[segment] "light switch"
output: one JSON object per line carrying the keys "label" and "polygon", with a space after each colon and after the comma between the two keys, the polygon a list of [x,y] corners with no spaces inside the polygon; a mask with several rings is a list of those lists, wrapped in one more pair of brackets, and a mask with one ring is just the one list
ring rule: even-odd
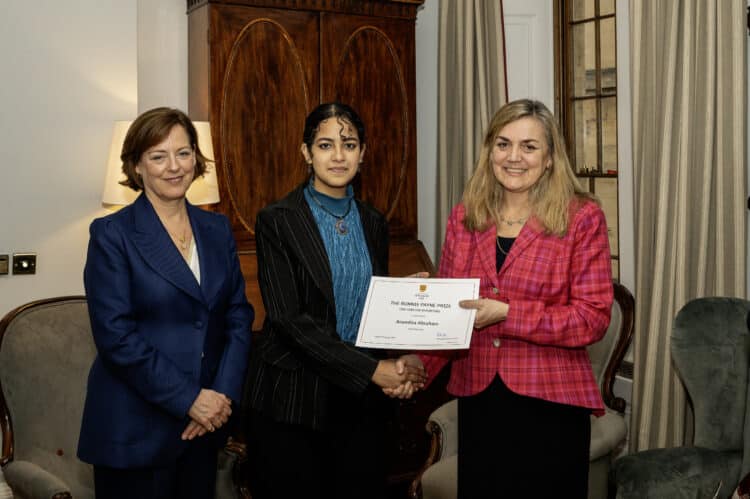
{"label": "light switch", "polygon": [[9,255],[5,254],[1,255],[0,256],[0,275],[7,275],[9,272]]}

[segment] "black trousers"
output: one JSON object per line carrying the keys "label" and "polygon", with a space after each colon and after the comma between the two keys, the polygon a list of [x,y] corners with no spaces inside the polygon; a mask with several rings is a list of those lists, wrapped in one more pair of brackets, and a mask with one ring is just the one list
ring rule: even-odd
{"label": "black trousers", "polygon": [[337,422],[329,431],[318,431],[304,426],[278,422],[254,410],[250,411],[248,433],[248,446],[250,477],[250,489],[253,499],[386,499],[385,423],[388,411],[393,405],[377,387],[371,387],[364,396],[343,397],[349,402],[336,404]]}
{"label": "black trousers", "polygon": [[458,398],[458,499],[538,498],[561,497],[572,499],[583,499],[587,498],[590,437],[590,411],[585,408],[559,404],[516,394],[507,388],[500,378],[496,377],[489,387],[478,395]]}
{"label": "black trousers", "polygon": [[215,443],[204,437],[200,437],[190,442],[185,452],[172,464],[162,467],[118,469],[94,465],[95,498],[103,499],[213,499],[215,490],[218,451]]}

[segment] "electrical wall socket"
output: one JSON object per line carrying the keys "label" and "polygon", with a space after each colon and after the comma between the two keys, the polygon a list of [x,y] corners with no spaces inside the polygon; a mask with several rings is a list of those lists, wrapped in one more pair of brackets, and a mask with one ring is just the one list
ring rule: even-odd
{"label": "electrical wall socket", "polygon": [[28,274],[36,274],[36,253],[17,253],[13,255],[13,275]]}

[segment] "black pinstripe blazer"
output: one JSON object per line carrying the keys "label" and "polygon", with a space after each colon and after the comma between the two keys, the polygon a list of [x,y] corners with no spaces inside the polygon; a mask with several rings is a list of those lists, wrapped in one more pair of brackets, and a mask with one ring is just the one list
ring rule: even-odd
{"label": "black pinstripe blazer", "polygon": [[[331,422],[331,400],[337,392],[362,393],[369,386],[378,361],[375,356],[342,341],[336,331],[336,316],[331,272],[326,250],[317,225],[303,194],[306,181],[281,200],[266,207],[257,216],[255,231],[258,261],[258,277],[266,314],[260,345],[252,350],[248,375],[248,405],[280,422],[300,424],[317,429],[325,429]],[[356,201],[370,255],[374,275],[388,275],[388,229],[386,219],[372,207]]]}

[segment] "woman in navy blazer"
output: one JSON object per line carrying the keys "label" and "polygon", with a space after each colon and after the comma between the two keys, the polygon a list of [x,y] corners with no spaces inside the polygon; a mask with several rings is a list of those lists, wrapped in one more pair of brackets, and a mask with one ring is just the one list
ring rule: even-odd
{"label": "woman in navy blazer", "polygon": [[79,459],[93,464],[97,498],[213,498],[218,448],[226,441],[226,426],[233,404],[240,399],[249,350],[253,309],[246,300],[244,283],[230,226],[226,217],[195,208],[186,201],[185,194],[194,179],[204,173],[207,161],[198,148],[196,130],[186,114],[172,108],[155,108],[138,117],[127,132],[121,156],[127,186],[143,192],[132,205],[92,223],[84,279],[92,330],[98,353],[90,372],[78,450]]}

